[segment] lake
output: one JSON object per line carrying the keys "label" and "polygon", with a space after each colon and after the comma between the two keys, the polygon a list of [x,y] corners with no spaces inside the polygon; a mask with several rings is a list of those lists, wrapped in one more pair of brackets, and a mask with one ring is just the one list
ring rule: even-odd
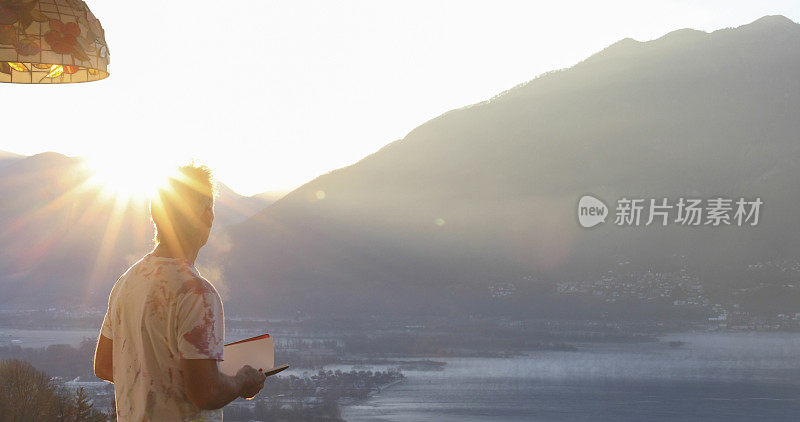
{"label": "lake", "polygon": [[[694,333],[665,336],[658,342],[631,344],[580,344],[577,352],[536,351],[514,358],[428,358],[448,363],[443,371],[404,371],[406,380],[358,404],[343,407],[343,418],[352,422],[375,421],[391,422],[442,421],[653,421],[748,421],[753,420],[800,421],[800,333],[748,333]],[[97,337],[96,330],[23,330],[0,328],[0,344],[8,344],[13,339],[20,340],[22,346],[37,347],[60,343],[77,345],[83,337]],[[349,371],[352,366],[332,365],[325,368]],[[682,347],[669,347],[668,341],[685,341]],[[372,370],[387,370],[387,365],[373,365]],[[290,370],[295,375],[302,376],[303,370]],[[407,357],[399,360],[425,359]]]}
{"label": "lake", "polygon": [[[755,420],[800,421],[800,334],[774,333],[704,333],[669,335],[659,343],[621,344],[581,344],[578,352],[540,351],[513,358],[432,358],[449,363],[442,372],[405,371],[406,380],[361,403],[343,408],[343,418],[350,422],[371,421],[606,421],[632,420],[735,421]],[[687,343],[680,347],[670,347],[666,341],[682,341]],[[375,369],[386,368],[376,364]]]}
{"label": "lake", "polygon": [[96,340],[99,334],[99,328],[92,330],[77,330],[73,329],[57,330],[37,330],[6,328],[0,327],[0,345],[9,345],[14,344],[23,347],[34,348],[45,347],[54,344],[69,344],[77,347],[84,338],[90,338]]}

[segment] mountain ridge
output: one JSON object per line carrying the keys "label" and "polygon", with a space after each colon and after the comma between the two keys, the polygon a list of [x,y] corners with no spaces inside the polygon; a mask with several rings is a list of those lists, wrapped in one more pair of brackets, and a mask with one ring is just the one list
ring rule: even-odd
{"label": "mountain ridge", "polygon": [[[320,176],[244,222],[231,227],[232,251],[224,258],[233,279],[242,281],[241,289],[277,307],[291,302],[301,309],[401,309],[410,302],[427,302],[418,308],[431,310],[439,303],[453,303],[454,291],[467,290],[459,301],[474,304],[493,280],[520,280],[525,273],[548,281],[589,272],[612,254],[629,253],[653,260],[662,252],[677,253],[680,243],[710,244],[721,237],[745,250],[746,229],[657,234],[665,245],[655,245],[651,229],[614,233],[609,226],[589,232],[581,231],[574,220],[574,207],[580,193],[592,192],[606,198],[621,195],[767,195],[780,214],[772,217],[789,226],[784,174],[796,171],[789,160],[777,171],[775,163],[799,155],[791,134],[797,130],[798,83],[790,75],[800,68],[800,54],[790,47],[800,40],[797,24],[783,25],[784,18],[766,18],[735,29],[712,31],[674,31],[653,41],[616,43],[618,50],[630,50],[624,58],[607,48],[568,69],[544,74],[488,100],[447,112],[430,120],[353,165]],[[796,251],[798,244],[775,226],[756,228],[763,254]],[[742,256],[712,248],[706,251],[721,268]],[[615,245],[606,253],[593,252],[604,239]],[[363,297],[343,297],[342,292],[365,292]],[[730,271],[708,276],[719,283]],[[413,291],[427,285],[426,299]],[[640,248],[623,246],[627,243],[648,245]]]}

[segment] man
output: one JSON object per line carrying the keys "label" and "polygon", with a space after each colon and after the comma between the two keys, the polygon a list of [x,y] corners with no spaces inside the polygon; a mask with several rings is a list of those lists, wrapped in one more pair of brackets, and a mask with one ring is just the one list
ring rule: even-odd
{"label": "man", "polygon": [[183,166],[158,192],[151,201],[150,211],[156,232],[156,247],[131,267],[118,279],[110,294],[108,308],[101,329],[94,360],[94,372],[100,378],[114,383],[118,421],[218,421],[222,419],[222,407],[238,397],[251,398],[262,389],[266,376],[247,365],[234,376],[227,376],[219,371],[217,362],[223,359],[224,322],[222,301],[215,287],[197,273],[194,262],[201,247],[207,242],[214,217],[214,186],[210,170],[204,166]]}

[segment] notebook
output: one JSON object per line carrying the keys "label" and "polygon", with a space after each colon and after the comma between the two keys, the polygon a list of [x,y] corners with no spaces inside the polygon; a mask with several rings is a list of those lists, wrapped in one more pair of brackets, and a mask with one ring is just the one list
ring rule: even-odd
{"label": "notebook", "polygon": [[274,366],[274,344],[272,339],[269,334],[264,334],[224,345],[224,359],[220,364],[220,371],[225,374],[232,376],[236,374],[243,366],[248,365],[262,372],[268,376],[273,375],[288,368],[288,364]]}

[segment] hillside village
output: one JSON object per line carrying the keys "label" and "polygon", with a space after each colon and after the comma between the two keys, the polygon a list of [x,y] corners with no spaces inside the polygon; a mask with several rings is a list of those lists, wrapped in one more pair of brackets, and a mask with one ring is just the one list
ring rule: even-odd
{"label": "hillside village", "polygon": [[[701,322],[709,329],[754,330],[800,330],[800,304],[796,310],[766,314],[744,310],[737,300],[765,289],[777,287],[788,290],[800,289],[800,284],[793,282],[786,283],[773,277],[755,283],[751,286],[731,289],[726,296],[710,293],[699,277],[691,272],[685,264],[676,272],[655,272],[651,270],[645,271],[630,269],[630,262],[626,260],[616,262],[616,269],[611,269],[599,277],[585,280],[557,282],[555,291],[560,295],[580,295],[593,296],[609,303],[629,301],[668,304],[677,309],[685,308],[702,309],[707,319]],[[748,265],[748,269],[757,280],[767,269],[787,276],[789,280],[796,279],[800,273],[800,263],[796,260],[763,261]]]}

